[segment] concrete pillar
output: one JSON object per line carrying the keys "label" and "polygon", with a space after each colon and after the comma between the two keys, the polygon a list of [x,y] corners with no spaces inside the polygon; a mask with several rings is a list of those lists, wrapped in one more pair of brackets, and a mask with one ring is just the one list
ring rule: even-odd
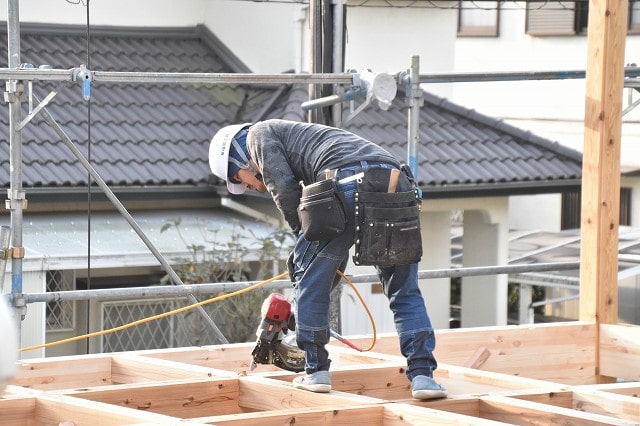
{"label": "concrete pillar", "polygon": [[[437,212],[426,212],[422,214],[421,221],[423,244],[423,255],[420,265],[419,270],[446,269],[451,268],[451,230],[450,211],[441,211]],[[422,292],[434,329],[448,329],[450,317],[450,278],[439,278],[437,279],[420,280],[419,285]]]}
{"label": "concrete pillar", "polygon": [[[461,327],[469,327],[507,325],[507,290],[508,278],[505,274],[468,277],[462,277],[462,296]],[[508,252],[508,228],[506,220],[495,220],[493,224],[489,212],[481,210],[464,210],[463,267],[469,267],[507,265]]]}

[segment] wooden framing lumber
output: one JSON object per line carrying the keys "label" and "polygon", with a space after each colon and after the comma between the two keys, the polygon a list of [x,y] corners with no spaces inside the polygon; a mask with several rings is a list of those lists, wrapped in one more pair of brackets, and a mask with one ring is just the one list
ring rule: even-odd
{"label": "wooden framing lumber", "polygon": [[4,426],[73,425],[77,426],[84,425],[119,426],[125,424],[139,424],[146,423],[158,425],[171,423],[174,419],[152,413],[127,409],[89,401],[80,401],[74,398],[63,395],[41,395],[15,400],[6,400],[0,399],[0,423]]}
{"label": "wooden framing lumber", "polygon": [[231,373],[224,371],[215,371],[211,369],[187,367],[183,364],[162,360],[123,355],[116,357],[108,355],[77,357],[73,356],[52,358],[37,361],[25,360],[19,363],[19,373],[13,384],[23,387],[42,390],[85,388],[117,384],[125,384],[182,379],[187,378],[207,378],[216,374],[229,376]]}
{"label": "wooden framing lumber", "polygon": [[[329,345],[332,361],[333,390],[327,394],[316,394],[293,388],[290,380],[298,374],[259,366],[257,372],[249,373],[243,368],[253,344],[244,344],[66,357],[23,361],[15,381],[0,397],[0,425],[72,424],[78,426],[101,424],[149,424],[234,425],[329,424],[415,425],[539,424],[631,425],[640,423],[640,381],[597,384],[595,368],[587,367],[588,374],[578,374],[575,358],[588,367],[593,365],[594,351],[585,350],[596,334],[595,324],[574,322],[514,327],[488,327],[447,331],[439,334],[440,364],[434,375],[449,389],[449,398],[429,401],[419,401],[412,398],[405,374],[406,362],[397,352],[397,336],[383,335],[375,349],[387,349],[391,353],[357,352],[336,342]],[[602,324],[601,331],[603,360],[617,365],[606,368],[608,372],[636,372],[640,362],[639,339],[640,327]],[[469,359],[486,359],[473,368],[463,366]],[[565,366],[568,374],[559,374]],[[500,356],[501,350],[510,356]]]}
{"label": "wooden framing lumber", "polygon": [[640,345],[640,326],[624,325],[602,324],[600,327],[600,373],[606,376],[622,378],[629,380],[640,381]]}
{"label": "wooden framing lumber", "polygon": [[[627,23],[628,0],[590,0],[589,6],[587,64],[586,77],[585,127],[583,158],[581,224],[580,277],[580,317],[581,321],[617,324],[618,306],[617,292],[619,210],[620,198],[620,157],[622,106],[622,94],[624,83],[624,53]],[[596,354],[596,366],[600,362]]]}
{"label": "wooden framing lumber", "polygon": [[637,423],[614,417],[584,412],[584,411],[533,402],[502,396],[487,396],[479,399],[480,413],[481,417],[512,424],[567,424],[594,425],[625,425],[629,426]]}
{"label": "wooden framing lumber", "polygon": [[526,400],[560,407],[569,408],[591,413],[610,416],[613,415],[621,419],[640,423],[640,401],[636,398],[624,395],[612,395],[603,391],[596,387],[586,387],[582,389],[573,388],[573,391],[559,392],[546,392],[538,394],[533,394],[523,395],[519,398]]}
{"label": "wooden framing lumber", "polygon": [[[531,378],[569,384],[596,383],[595,346],[597,334],[597,326],[593,323],[576,322],[537,324],[533,326],[506,326],[437,330],[435,355],[437,360],[451,365],[464,366],[477,355],[478,350],[489,353],[478,368],[484,370],[516,375],[525,375]],[[399,344],[395,335],[391,334],[379,335],[373,351],[400,356]],[[529,371],[533,354],[543,368],[536,368]],[[352,337],[352,341],[357,344],[369,341],[369,337]]]}

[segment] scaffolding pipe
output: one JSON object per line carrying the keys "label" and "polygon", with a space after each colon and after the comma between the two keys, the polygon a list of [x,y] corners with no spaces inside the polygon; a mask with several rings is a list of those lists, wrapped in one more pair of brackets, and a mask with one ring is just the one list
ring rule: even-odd
{"label": "scaffolding pipe", "polygon": [[[584,79],[586,75],[586,71],[582,70],[552,70],[548,71],[526,71],[504,72],[468,73],[456,73],[420,74],[420,83],[445,83],[468,82],[507,81],[536,80],[553,80],[576,79]],[[625,67],[625,72],[624,76],[627,78],[640,77],[640,67],[634,66]]]}
{"label": "scaffolding pipe", "polygon": [[[41,111],[45,120],[52,128],[89,173],[98,185],[120,213],[127,221],[141,239],[161,264],[175,285],[185,285],[177,274],[163,256],[146,236],[143,231],[124,206],[110,189],[106,183],[77,148],[45,107]],[[211,327],[221,342],[226,344],[228,341],[221,332],[215,323],[202,307],[198,307],[198,311],[205,320]],[[198,303],[197,299],[191,294],[186,295],[191,303]]]}
{"label": "scaffolding pipe", "polygon": [[[23,268],[24,249],[22,245],[23,209],[26,204],[25,194],[22,185],[22,134],[18,126],[22,119],[21,100],[23,93],[23,83],[16,80],[8,80],[6,84],[5,100],[9,105],[10,178],[10,185],[6,207],[11,213],[10,222],[12,231],[10,241],[11,249],[10,253],[12,269],[11,274],[12,281],[11,292],[13,312],[18,334],[21,332],[21,323],[25,310],[25,305],[22,298]],[[8,0],[7,30],[8,34],[8,65],[15,70],[20,66],[20,41],[19,0]]]}
{"label": "scaffolding pipe", "polygon": [[[143,72],[98,71],[90,70],[94,82],[151,83],[174,84],[236,84],[259,85],[297,84],[352,84],[354,73],[311,73],[293,74],[289,73],[273,74],[233,73]],[[419,74],[419,83],[446,83],[469,82],[504,81],[584,79],[587,71],[581,70],[554,70],[552,71],[523,71],[507,72]],[[41,81],[75,81],[75,73],[78,68],[66,69],[50,69],[32,68],[19,70],[11,68],[0,68],[0,79],[8,80]],[[640,66],[627,66],[624,75],[628,79],[640,77]],[[629,80],[628,85],[637,87],[640,83],[636,80]]]}
{"label": "scaffolding pipe", "polygon": [[[277,74],[225,73],[153,72],[134,72],[100,71],[89,70],[93,82],[138,83],[185,84],[236,84],[259,85],[271,85],[305,83],[330,84],[350,84],[353,80],[353,73],[331,74],[316,73],[294,74],[289,73]],[[21,70],[6,68],[0,68],[0,79],[13,79],[29,81],[65,81],[70,82],[75,81],[78,68],[66,69],[48,69],[32,68]]]}
{"label": "scaffolding pipe", "polygon": [[[233,282],[231,283],[215,283],[187,284],[180,286],[156,286],[121,288],[107,289],[78,290],[25,294],[26,303],[32,303],[92,300],[116,300],[141,298],[168,298],[183,297],[189,294],[200,296],[209,296],[242,290],[258,282]],[[280,280],[268,284],[260,288],[271,290],[280,290],[293,287],[290,281]]]}
{"label": "scaffolding pipe", "polygon": [[407,163],[416,182],[418,181],[418,172],[417,149],[420,137],[419,133],[420,113],[424,101],[422,91],[419,84],[419,70],[420,66],[419,61],[419,56],[413,55],[411,59],[409,74],[409,78],[407,86],[408,90],[406,95],[409,103],[408,114],[408,134]]}
{"label": "scaffolding pipe", "polygon": [[[245,282],[223,283],[190,284],[173,287],[169,286],[158,286],[110,289],[79,290],[71,291],[36,293],[25,294],[24,297],[27,303],[53,302],[60,301],[87,300],[95,299],[100,300],[112,300],[135,297],[139,298],[167,296],[184,296],[190,294],[205,295],[216,294],[220,292],[237,291],[258,283],[257,281],[249,281]],[[535,272],[570,270],[579,270],[579,262],[560,262],[558,263],[547,263],[501,266],[471,267],[448,269],[422,270],[418,272],[418,279],[426,279],[447,278],[470,276],[507,274],[530,271]],[[347,276],[354,283],[365,283],[378,282],[380,277],[376,274]],[[277,280],[261,288],[274,289],[291,288],[291,282],[287,280]]]}

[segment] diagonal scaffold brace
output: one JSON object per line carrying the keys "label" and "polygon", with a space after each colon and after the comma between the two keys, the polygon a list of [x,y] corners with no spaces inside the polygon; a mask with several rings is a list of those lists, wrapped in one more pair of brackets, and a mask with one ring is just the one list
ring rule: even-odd
{"label": "diagonal scaffold brace", "polygon": [[[171,280],[174,285],[185,285],[175,271],[163,256],[146,236],[141,228],[97,172],[79,150],[46,108],[47,107],[41,107],[40,112],[47,123],[57,134],[73,154],[81,163],[116,208],[122,215],[163,267],[166,273],[170,276]],[[207,313],[202,306],[197,306],[196,309],[213,331],[220,342],[224,344],[229,343],[213,320]],[[199,302],[191,293],[186,296],[192,305]],[[40,101],[36,96],[37,101],[42,104]]]}

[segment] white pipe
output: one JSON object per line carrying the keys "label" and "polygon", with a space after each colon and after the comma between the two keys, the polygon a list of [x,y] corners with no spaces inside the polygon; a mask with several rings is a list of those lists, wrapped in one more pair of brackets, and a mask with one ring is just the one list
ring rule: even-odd
{"label": "white pipe", "polygon": [[293,36],[294,42],[294,70],[295,74],[303,72],[304,66],[303,58],[304,58],[303,44],[304,36],[304,24],[307,20],[308,6],[303,4],[299,4],[295,6],[294,13],[294,32]]}

